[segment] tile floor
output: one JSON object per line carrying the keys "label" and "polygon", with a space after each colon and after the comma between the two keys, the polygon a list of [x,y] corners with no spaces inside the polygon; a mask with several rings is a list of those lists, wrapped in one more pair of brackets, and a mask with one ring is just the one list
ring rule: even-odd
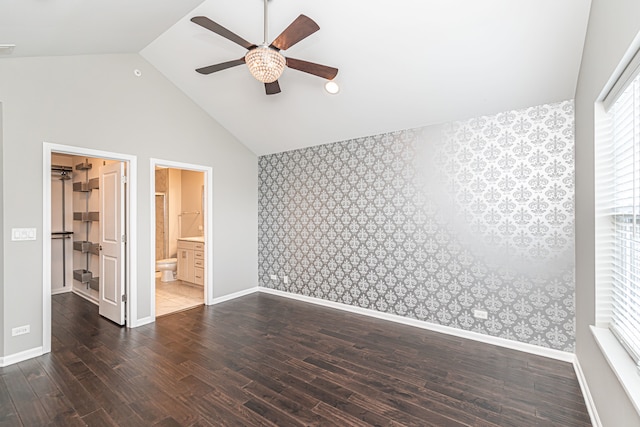
{"label": "tile floor", "polygon": [[204,300],[203,287],[179,281],[169,282],[161,282],[159,272],[156,275],[156,317],[191,308],[202,305]]}

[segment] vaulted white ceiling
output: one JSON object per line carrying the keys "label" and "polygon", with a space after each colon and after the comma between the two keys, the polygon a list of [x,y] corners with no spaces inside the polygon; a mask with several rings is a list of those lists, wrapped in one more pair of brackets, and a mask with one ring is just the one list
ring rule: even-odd
{"label": "vaulted white ceiling", "polygon": [[487,114],[573,98],[575,90],[591,0],[349,0],[269,0],[269,42],[302,12],[319,23],[321,30],[285,51],[284,55],[340,68],[336,78],[342,92],[332,96],[323,91],[323,79],[287,68],[279,81],[283,93],[266,96],[263,85],[254,79],[244,65],[204,76],[193,71],[197,68],[242,57],[247,50],[189,21],[192,16],[204,15],[256,45],[263,41],[263,2],[259,0],[134,0],[52,0],[0,0],[0,43],[17,43],[13,55],[64,55],[93,53],[138,52],[221,124],[258,155]]}
{"label": "vaulted white ceiling", "polygon": [[204,0],[89,0],[0,0],[0,44],[15,44],[17,48],[9,55],[0,52],[0,57],[70,55],[114,53],[137,53]]}

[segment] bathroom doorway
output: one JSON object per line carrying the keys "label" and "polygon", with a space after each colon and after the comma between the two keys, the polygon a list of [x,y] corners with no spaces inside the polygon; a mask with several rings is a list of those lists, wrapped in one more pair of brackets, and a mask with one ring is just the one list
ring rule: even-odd
{"label": "bathroom doorway", "polygon": [[152,161],[153,177],[152,181],[154,205],[152,222],[154,226],[152,234],[155,252],[153,272],[153,283],[155,283],[155,317],[162,316],[193,308],[206,303],[208,291],[207,280],[210,275],[207,259],[208,250],[207,239],[208,218],[207,195],[207,168],[201,169],[193,165],[176,164],[172,162]]}

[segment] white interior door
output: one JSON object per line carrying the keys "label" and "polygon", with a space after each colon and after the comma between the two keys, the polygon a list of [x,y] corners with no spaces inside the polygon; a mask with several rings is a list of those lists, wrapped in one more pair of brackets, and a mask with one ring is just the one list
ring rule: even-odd
{"label": "white interior door", "polygon": [[125,241],[125,204],[124,199],[125,195],[124,162],[118,162],[100,167],[99,191],[100,195],[100,208],[101,216],[99,220],[100,228],[100,278],[99,301],[99,314],[120,325],[125,325],[125,306],[124,302],[125,286]]}

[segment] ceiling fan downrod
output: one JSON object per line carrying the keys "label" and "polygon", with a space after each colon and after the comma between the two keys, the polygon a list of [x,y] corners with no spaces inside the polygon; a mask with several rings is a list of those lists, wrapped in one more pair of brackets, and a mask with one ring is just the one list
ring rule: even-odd
{"label": "ceiling fan downrod", "polygon": [[264,0],[264,34],[263,43],[265,46],[268,45],[268,39],[269,41],[268,34],[268,0]]}

